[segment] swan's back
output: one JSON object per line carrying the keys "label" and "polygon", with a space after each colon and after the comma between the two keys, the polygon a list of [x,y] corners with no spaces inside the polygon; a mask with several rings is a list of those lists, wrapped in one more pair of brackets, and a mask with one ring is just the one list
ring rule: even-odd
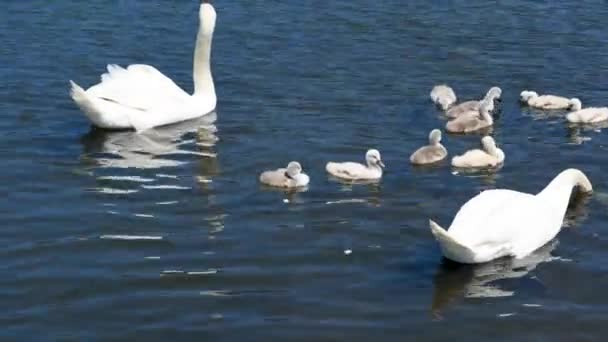
{"label": "swan's back", "polygon": [[271,186],[280,187],[288,187],[289,180],[285,175],[285,173],[288,170],[284,168],[280,168],[280,169],[268,171],[264,171],[259,178],[260,182]]}
{"label": "swan's back", "polygon": [[554,215],[551,207],[546,205],[534,195],[505,189],[498,189],[494,190],[487,190],[476,196],[463,205],[455,217],[449,229],[450,236],[473,249],[478,249],[487,246],[501,246],[510,252],[505,255],[522,256],[531,252],[552,239],[560,231],[562,220],[561,216],[558,223],[552,219]]}
{"label": "swan's back", "polygon": [[466,133],[471,132],[485,128],[491,126],[491,123],[479,117],[479,115],[462,115],[446,123],[446,131],[454,133]]}
{"label": "swan's back", "polygon": [[427,164],[436,162],[444,159],[447,155],[447,151],[444,146],[440,145],[435,146],[431,145],[427,145],[420,148],[413,153],[410,157],[410,162],[414,164]]}
{"label": "swan's back", "polygon": [[190,95],[185,92],[170,79],[152,66],[139,64],[140,65],[131,65],[126,69],[116,65],[108,65],[107,72],[102,75],[100,83],[89,88],[87,94],[131,108],[143,111],[147,111],[151,110],[160,111],[164,109],[171,110],[171,106],[176,106],[176,104],[182,104],[190,98]]}
{"label": "swan's back", "polygon": [[363,179],[374,178],[379,178],[380,175],[376,176],[368,167],[362,164],[354,162],[328,162],[326,166],[326,171],[332,175],[338,177],[351,180]]}
{"label": "swan's back", "polygon": [[496,166],[504,161],[504,153],[500,150],[498,157],[490,154],[483,150],[477,149],[473,149],[475,150],[470,150],[459,156],[455,156],[452,160],[452,165],[456,167],[460,167],[464,168],[469,167],[492,167]]}
{"label": "swan's back", "polygon": [[459,104],[451,108],[446,112],[446,116],[453,118],[468,114],[471,112],[478,112],[480,107],[480,101],[476,101],[472,100],[474,101],[467,101]]}
{"label": "swan's back", "polygon": [[567,120],[574,123],[595,123],[604,121],[608,120],[608,108],[604,107],[591,107],[572,112],[567,115]]}
{"label": "swan's back", "polygon": [[532,107],[547,109],[564,109],[570,107],[570,100],[564,97],[552,95],[540,95],[542,96],[535,97],[528,100],[528,105]]}

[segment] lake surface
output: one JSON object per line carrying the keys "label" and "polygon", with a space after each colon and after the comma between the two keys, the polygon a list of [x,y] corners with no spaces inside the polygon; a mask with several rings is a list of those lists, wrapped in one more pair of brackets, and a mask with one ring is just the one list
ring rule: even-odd
{"label": "lake surface", "polygon": [[[288,2],[216,1],[218,17],[211,61],[219,100],[217,114],[138,135],[132,132],[107,132],[93,129],[68,96],[69,79],[87,87],[97,82],[107,63],[153,65],[191,91],[191,59],[197,25],[198,1],[9,1],[0,14],[0,75],[1,245],[0,290],[3,294],[0,340],[16,340],[257,340],[439,340],[592,341],[607,336],[608,272],[608,179],[604,170],[608,159],[607,131],[567,127],[563,112],[544,113],[520,107],[517,98],[523,89],[580,97],[585,107],[607,105],[608,53],[605,25],[608,9],[603,1],[545,2],[514,0],[482,5],[466,1],[373,1]],[[446,227],[462,204],[481,190],[502,187],[534,193],[541,190],[559,171],[569,167],[581,168],[595,185],[594,195],[573,202],[558,238],[524,260],[502,260],[470,268],[446,262],[428,228],[429,217]],[[434,168],[412,168],[407,158],[426,141],[429,131],[446,123],[428,97],[432,86],[442,81],[452,85],[461,99],[478,99],[494,84],[504,89],[500,113],[492,134],[507,155],[504,167],[493,173],[455,174],[447,162]],[[330,160],[361,160],[368,147],[380,149],[388,172],[379,184],[357,185],[342,184],[327,177],[323,166]],[[299,160],[312,180],[306,192],[285,193],[260,186],[256,177],[263,170],[285,166],[291,160]],[[451,157],[479,145],[479,135],[443,136]]]}

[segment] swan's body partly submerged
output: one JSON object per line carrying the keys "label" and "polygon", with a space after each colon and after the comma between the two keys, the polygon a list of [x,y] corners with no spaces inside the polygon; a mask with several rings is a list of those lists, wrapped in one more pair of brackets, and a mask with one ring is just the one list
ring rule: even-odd
{"label": "swan's body partly submerged", "polygon": [[413,164],[418,164],[418,165],[435,163],[440,161],[447,157],[448,152],[445,147],[441,143],[441,130],[435,129],[430,132],[429,137],[429,145],[424,146],[415,151],[410,157],[410,162]]}
{"label": "swan's body partly submerged", "polygon": [[549,110],[568,109],[573,106],[573,99],[569,99],[564,97],[553,95],[540,95],[533,91],[525,90],[521,92],[520,97],[521,101],[531,107],[541,109]]}
{"label": "swan's body partly submerged", "polygon": [[71,97],[95,126],[108,129],[134,129],[138,131],[191,119],[210,113],[215,109],[217,100],[210,65],[211,44],[216,18],[216,13],[212,5],[203,1],[199,11],[200,23],[194,55],[194,95],[188,94],[154,67],[147,65],[131,65],[125,69],[116,65],[108,65],[106,73],[102,75],[100,83],[91,87],[86,91],[71,80]]}
{"label": "swan's body partly submerged", "polygon": [[608,107],[591,107],[583,109],[580,100],[576,99],[572,99],[573,105],[572,107],[573,111],[569,113],[566,117],[569,122],[574,123],[587,123],[591,124],[596,123],[603,122],[608,120]]}
{"label": "swan's body partly submerged", "polygon": [[431,100],[443,110],[445,111],[449,109],[453,104],[457,102],[457,98],[452,88],[444,84],[438,85],[433,88],[430,94]]}
{"label": "swan's body partly submerged", "polygon": [[478,109],[467,114],[463,114],[452,120],[446,123],[446,130],[451,133],[467,133],[477,131],[492,126],[494,122],[489,109],[493,107],[493,100],[490,98],[482,101]]}
{"label": "swan's body partly submerged", "polygon": [[264,172],[260,175],[259,179],[261,183],[271,186],[285,188],[294,188],[307,186],[309,183],[309,176],[302,172],[302,168],[299,162],[291,161],[286,168],[281,168],[274,170]]}
{"label": "swan's body partly submerged", "polygon": [[481,141],[484,150],[476,149],[467,151],[462,155],[453,157],[452,162],[452,166],[460,168],[490,168],[495,167],[503,163],[505,158],[505,154],[501,149],[497,147],[493,138],[489,136],[485,136]]}
{"label": "swan's body partly submerged", "polygon": [[465,116],[474,115],[479,113],[481,105],[484,101],[488,101],[488,111],[494,111],[494,100],[500,100],[502,91],[499,87],[491,87],[488,91],[482,100],[476,101],[478,100],[466,101],[461,103],[450,108],[446,112],[446,116],[449,118],[456,118],[461,116]]}
{"label": "swan's body partly submerged", "polygon": [[541,192],[535,195],[504,189],[487,190],[476,196],[463,205],[455,217],[450,227],[447,231],[431,220],[430,227],[433,234],[439,243],[443,254],[447,258],[460,263],[481,263],[508,256],[523,258],[553,239],[560,231],[573,188],[577,187],[584,192],[592,192],[592,186],[587,177],[578,169],[567,169],[554,178]]}
{"label": "swan's body partly submerged", "polygon": [[333,176],[347,180],[376,180],[381,178],[383,173],[383,169],[385,166],[381,159],[379,151],[374,149],[369,149],[366,154],[366,165],[354,162],[328,162],[326,165],[326,171]]}

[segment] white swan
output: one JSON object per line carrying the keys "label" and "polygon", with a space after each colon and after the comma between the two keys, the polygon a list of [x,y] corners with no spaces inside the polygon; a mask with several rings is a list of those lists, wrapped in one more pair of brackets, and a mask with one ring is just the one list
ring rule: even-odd
{"label": "white swan", "polygon": [[85,91],[71,80],[71,97],[95,126],[108,129],[134,129],[139,132],[150,128],[174,123],[195,118],[210,113],[215,109],[217,100],[210,65],[211,44],[216,18],[216,13],[212,5],[205,0],[201,4],[199,12],[200,25],[196,42],[193,73],[194,85],[194,94],[190,95],[180,88],[170,79],[150,65],[131,65],[125,69],[116,65],[107,65],[107,72],[101,76],[101,82]]}
{"label": "white swan", "polygon": [[326,171],[333,176],[348,180],[373,180],[380,179],[383,173],[383,169],[385,166],[381,159],[380,152],[375,149],[369,149],[366,154],[366,165],[354,162],[328,162],[326,165]]}
{"label": "white swan", "polygon": [[309,176],[302,172],[302,168],[299,162],[293,161],[288,164],[287,168],[281,168],[261,173],[259,178],[260,182],[270,186],[286,188],[290,188],[303,187],[309,185]]}
{"label": "white swan", "polygon": [[569,122],[574,123],[597,123],[602,122],[608,120],[608,107],[591,107],[582,109],[581,101],[575,98],[571,100],[573,104],[572,109],[574,110],[565,116]]}
{"label": "white swan", "polygon": [[452,120],[446,123],[446,131],[453,133],[468,133],[492,126],[494,122],[490,112],[490,108],[493,107],[493,100],[489,98],[482,101],[478,109],[470,112],[470,114],[463,114]]}
{"label": "white swan", "polygon": [[491,87],[488,91],[482,100],[476,101],[477,100],[468,101],[464,102],[452,107],[446,113],[447,118],[456,118],[464,115],[468,115],[472,113],[478,112],[482,102],[488,100],[489,100],[489,104],[488,108],[489,112],[494,110],[494,100],[500,100],[502,94],[502,90],[498,87]]}
{"label": "white swan", "polygon": [[424,146],[415,151],[410,157],[410,162],[413,164],[429,164],[437,162],[442,160],[446,157],[448,153],[445,147],[440,143],[442,134],[440,130],[435,129],[430,132],[429,137],[429,145]]}
{"label": "white swan", "polygon": [[433,88],[430,94],[431,100],[443,110],[445,111],[453,105],[457,101],[457,97],[452,88],[444,84],[438,85]]}
{"label": "white swan", "polygon": [[483,150],[477,149],[467,151],[462,155],[453,157],[452,162],[452,166],[460,168],[478,168],[495,167],[503,163],[505,158],[504,152],[496,146],[494,139],[490,136],[486,136],[482,138],[481,143],[483,147]]}
{"label": "white swan", "polygon": [[482,263],[506,256],[512,256],[519,259],[525,257],[551,240],[560,231],[573,188],[577,187],[584,192],[592,192],[592,186],[587,177],[578,169],[567,169],[554,178],[541,192],[535,195],[504,189],[487,190],[476,196],[463,205],[455,217],[447,232],[430,219],[430,229],[437,240],[445,257],[460,263]]}
{"label": "white swan", "polygon": [[564,97],[553,95],[539,95],[533,91],[525,90],[521,92],[520,97],[521,101],[529,106],[534,108],[550,110],[563,109],[569,109],[574,105],[573,100],[575,99],[569,99]]}

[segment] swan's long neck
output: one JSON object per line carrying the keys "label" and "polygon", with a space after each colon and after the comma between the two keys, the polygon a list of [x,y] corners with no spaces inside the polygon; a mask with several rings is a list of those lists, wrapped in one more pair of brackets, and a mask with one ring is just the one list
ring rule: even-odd
{"label": "swan's long neck", "polygon": [[499,149],[495,146],[497,145],[493,145],[489,146],[486,146],[485,149],[487,153],[495,157],[499,158],[500,156]]}
{"label": "swan's long neck", "polygon": [[212,96],[215,97],[215,89],[210,64],[210,59],[212,40],[215,23],[215,11],[210,4],[202,4],[200,12],[200,18],[201,22],[199,27],[194,54],[193,69],[194,95]]}
{"label": "swan's long neck", "polygon": [[375,162],[370,160],[367,160],[367,167],[370,171],[371,170],[382,173],[382,167]]}
{"label": "swan's long neck", "polygon": [[592,186],[589,180],[584,173],[577,169],[567,169],[559,174],[539,193],[536,196],[551,204],[562,214],[566,211],[572,192],[575,187],[578,187],[580,191],[587,193],[592,192]]}
{"label": "swan's long neck", "polygon": [[491,126],[493,123],[493,118],[490,114],[488,109],[486,108],[481,108],[480,110],[481,118],[485,121],[489,123]]}

